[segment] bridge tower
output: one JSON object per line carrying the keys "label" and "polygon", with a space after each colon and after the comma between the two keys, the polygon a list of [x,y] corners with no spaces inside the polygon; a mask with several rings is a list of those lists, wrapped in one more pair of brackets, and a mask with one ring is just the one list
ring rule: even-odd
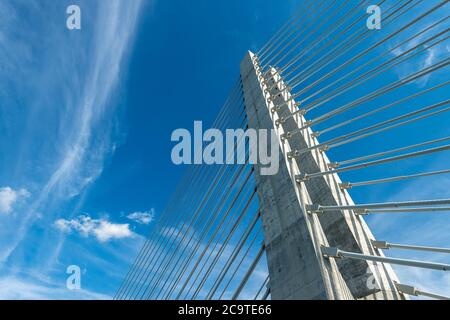
{"label": "bridge tower", "polygon": [[331,258],[330,247],[365,255],[383,257],[383,253],[372,245],[373,236],[363,218],[357,210],[339,210],[320,212],[320,206],[355,206],[347,190],[340,187],[342,183],[337,174],[333,174],[310,179],[308,175],[327,171],[334,166],[326,156],[326,147],[318,147],[319,143],[304,117],[302,110],[294,100],[276,69],[272,68],[267,72],[262,72],[257,56],[248,51],[240,66],[246,110],[249,128],[260,129],[274,129],[277,135],[281,153],[279,171],[276,175],[261,175],[258,164],[253,172],[256,180],[264,233],[264,239],[270,280],[269,284],[272,299],[404,299],[404,295],[400,294],[396,288],[397,277],[390,265],[368,260]]}

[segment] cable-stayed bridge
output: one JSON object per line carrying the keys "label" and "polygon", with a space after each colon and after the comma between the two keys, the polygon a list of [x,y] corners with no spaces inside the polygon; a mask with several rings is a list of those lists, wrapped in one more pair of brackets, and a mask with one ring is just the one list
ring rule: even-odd
{"label": "cable-stayed bridge", "polygon": [[[267,149],[275,145],[280,154],[277,174],[271,175],[261,174],[264,163],[248,164],[253,153],[238,148],[248,143],[249,137],[239,136],[225,156],[234,158],[240,152],[245,155],[246,163],[218,165],[199,164],[190,166],[135,260],[116,294],[115,299],[405,299],[411,296],[446,298],[440,293],[427,291],[413,283],[400,281],[392,266],[397,265],[447,272],[450,264],[437,261],[386,257],[383,252],[389,249],[435,253],[439,256],[450,254],[450,249],[431,246],[427,243],[397,243],[374,237],[365,219],[368,215],[384,219],[396,215],[447,220],[450,203],[448,192],[436,198],[418,198],[413,191],[400,201],[393,201],[388,186],[397,183],[413,183],[418,196],[422,185],[432,186],[434,181],[449,174],[449,80],[448,1],[401,0],[397,1],[312,1],[305,1],[294,16],[256,53],[248,52],[240,64],[240,75],[212,127],[224,132],[228,129],[269,129],[276,134],[276,144],[268,138]],[[373,5],[383,8],[378,28],[369,28],[367,7]],[[353,202],[352,193],[363,190],[358,198],[368,199],[379,196],[379,201]],[[440,168],[429,166],[433,159],[440,159]],[[362,193],[374,195],[361,197]]]}

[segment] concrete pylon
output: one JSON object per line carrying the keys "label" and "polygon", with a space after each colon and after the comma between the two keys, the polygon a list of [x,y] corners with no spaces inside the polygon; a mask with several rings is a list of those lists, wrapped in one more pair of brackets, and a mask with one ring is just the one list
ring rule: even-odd
{"label": "concrete pylon", "polygon": [[340,179],[336,173],[308,181],[298,181],[298,176],[304,173],[322,172],[328,170],[330,162],[323,150],[316,149],[293,157],[292,151],[304,149],[319,144],[310,128],[291,136],[285,134],[305,125],[306,120],[297,107],[276,69],[271,69],[266,77],[260,72],[257,57],[249,51],[240,66],[249,129],[274,129],[279,139],[281,156],[278,174],[268,176],[260,175],[259,164],[255,165],[254,173],[257,186],[264,232],[266,252],[270,279],[269,285],[272,299],[405,299],[404,295],[398,292],[395,285],[397,278],[390,265],[361,260],[339,259],[324,258],[320,247],[338,247],[343,250],[373,255],[383,256],[382,252],[372,246],[371,242],[374,238],[363,218],[348,210],[315,214],[310,214],[307,209],[311,205],[354,205],[347,191],[339,187]]}

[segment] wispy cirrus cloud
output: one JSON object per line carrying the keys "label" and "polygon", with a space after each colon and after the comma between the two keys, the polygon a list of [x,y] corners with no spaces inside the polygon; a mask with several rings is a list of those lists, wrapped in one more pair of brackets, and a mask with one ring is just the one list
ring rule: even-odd
{"label": "wispy cirrus cloud", "polygon": [[25,189],[23,189],[15,190],[9,187],[3,187],[1,188],[0,189],[0,214],[9,214],[12,212],[14,204],[18,201],[29,197],[30,193]]}
{"label": "wispy cirrus cloud", "polygon": [[[0,78],[5,79],[0,86],[0,98],[4,103],[0,103],[0,118],[11,120],[2,124],[7,138],[15,139],[16,147],[5,142],[0,145],[0,150],[8,150],[12,157],[5,156],[5,163],[10,164],[15,175],[8,178],[21,180],[33,194],[27,208],[23,208],[20,219],[11,221],[16,231],[14,237],[8,237],[0,251],[0,261],[6,261],[27,236],[27,231],[41,216],[41,212],[45,212],[44,219],[53,220],[59,206],[79,195],[101,175],[106,158],[112,154],[117,107],[121,103],[116,93],[122,77],[121,72],[129,47],[132,43],[139,12],[141,1],[130,1],[113,0],[106,2],[79,1],[81,11],[91,13],[83,15],[82,30],[70,31],[65,28],[65,7],[61,5],[47,5],[39,1],[30,1],[25,5],[19,6],[7,1],[0,4],[0,17],[7,22],[0,36],[0,60],[5,67],[0,71]],[[29,90],[23,101],[27,107],[17,114],[15,108],[7,109],[2,106],[17,104],[15,94],[21,94],[21,90]],[[24,123],[25,131],[17,132],[19,126],[10,126],[16,118]],[[21,23],[21,16],[32,14],[33,21]],[[39,121],[39,117],[45,121],[45,126]],[[44,33],[46,45],[42,43]]]}
{"label": "wispy cirrus cloud", "polygon": [[[83,201],[82,195],[102,174],[105,163],[112,155],[121,138],[118,122],[118,113],[123,103],[121,95],[126,74],[124,71],[133,42],[142,0],[76,1],[82,12],[82,29],[70,31],[65,27],[67,2],[52,3],[38,0],[16,1],[7,0],[0,3],[0,18],[3,26],[0,32],[0,130],[0,178],[3,186],[22,185],[26,190],[2,189],[0,201],[1,221],[4,228],[0,231],[0,275],[8,286],[0,289],[0,295],[5,298],[16,296],[12,287],[30,284],[30,296],[54,297],[38,285],[34,286],[32,279],[25,280],[18,278],[13,270],[22,269],[42,270],[60,262],[58,256],[66,249],[65,244],[66,233],[56,232],[52,225],[56,220],[65,221],[64,225],[74,233],[83,230],[106,246],[106,242],[112,239],[127,238],[133,235],[127,224],[117,224],[104,219],[81,220],[71,214]],[[33,242],[34,251],[27,250]],[[28,195],[27,201],[18,205]]]}
{"label": "wispy cirrus cloud", "polygon": [[50,283],[39,281],[31,281],[12,276],[0,278],[0,286],[3,290],[0,290],[0,299],[3,300],[7,299],[20,300],[43,300],[47,299],[66,300],[86,300],[90,299],[101,300],[111,300],[110,296],[82,289],[74,291],[69,290],[61,284]]}
{"label": "wispy cirrus cloud", "polygon": [[[394,45],[391,46],[392,54],[397,57],[404,54],[409,50],[416,48],[407,55],[413,55],[420,50],[424,51],[413,58],[409,59],[393,68],[401,79],[411,74],[429,67],[447,58],[450,52],[445,38],[448,34],[442,33],[448,26],[448,19],[445,8],[449,9],[448,5],[437,12],[431,17],[421,20],[416,24],[414,29],[410,29],[410,33],[402,33],[394,39],[394,43],[397,48],[393,50]],[[436,77],[436,74],[428,74],[414,81],[420,87],[425,87],[432,76]],[[418,7],[410,12],[413,15],[420,16],[425,9]],[[423,6],[430,5],[423,2]],[[398,47],[401,43],[405,44]]]}

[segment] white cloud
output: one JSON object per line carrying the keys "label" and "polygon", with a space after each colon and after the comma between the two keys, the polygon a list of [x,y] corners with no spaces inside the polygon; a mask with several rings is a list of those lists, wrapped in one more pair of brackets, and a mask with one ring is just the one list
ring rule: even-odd
{"label": "white cloud", "polygon": [[19,200],[22,198],[27,198],[30,194],[27,190],[23,189],[17,190],[15,190],[9,187],[2,187],[4,188],[0,188],[0,214],[9,214],[12,212],[14,204]]}
{"label": "white cloud", "polygon": [[66,289],[63,285],[32,280],[25,280],[12,276],[0,278],[0,300],[49,300],[82,300],[86,299],[105,300],[110,300],[112,297],[102,294],[82,289],[73,291]]}
{"label": "white cloud", "polygon": [[135,212],[128,215],[127,214],[127,218],[140,224],[148,225],[149,224],[153,221],[154,217],[154,209],[149,210],[151,211],[143,212]]}
{"label": "white cloud", "polygon": [[[112,0],[92,3],[88,0],[85,5],[94,18],[86,27],[94,32],[88,37],[79,37],[58,26],[65,25],[65,20],[51,18],[58,16],[51,5],[46,6],[30,0],[30,5],[23,8],[29,12],[39,12],[29,24],[17,24],[23,14],[13,6],[0,1],[0,17],[2,21],[8,17],[8,27],[0,32],[0,61],[9,63],[0,72],[1,79],[9,79],[0,83],[0,93],[17,91],[18,95],[32,83],[33,90],[29,95],[32,100],[26,103],[31,111],[29,120],[20,112],[9,123],[20,123],[14,119],[22,119],[29,126],[23,131],[20,125],[8,127],[6,138],[21,135],[17,153],[26,161],[34,161],[28,166],[42,168],[41,173],[35,180],[40,190],[21,217],[21,221],[15,223],[15,235],[2,240],[3,246],[0,252],[0,263],[8,259],[30,235],[29,230],[38,217],[38,212],[47,212],[46,218],[53,222],[56,218],[52,212],[59,212],[59,206],[72,198],[83,194],[88,186],[93,184],[102,173],[105,160],[112,155],[112,146],[117,134],[115,129],[121,97],[118,93],[124,82],[123,70],[127,63],[141,6],[141,0],[131,1]],[[36,136],[44,136],[50,133],[53,135],[50,143],[30,149]],[[49,116],[45,118],[46,126],[41,126],[39,122],[33,121],[35,111]],[[50,49],[40,44],[39,40],[43,33],[53,45]],[[10,101],[14,103],[15,97],[6,95],[4,103],[0,103],[0,109]],[[29,176],[19,162],[15,170]],[[46,89],[56,93],[50,97],[41,95]],[[44,18],[46,22],[41,29],[37,22]],[[112,227],[104,224],[100,230],[108,231]],[[41,65],[36,69],[35,61],[42,61]],[[46,73],[38,72],[41,68],[45,69]],[[66,41],[70,41],[70,45],[65,45]],[[26,150],[35,150],[33,154]]]}
{"label": "white cloud", "polygon": [[93,219],[86,215],[81,215],[75,219],[69,220],[61,219],[55,220],[55,226],[60,230],[64,232],[70,232],[75,231],[79,233],[85,237],[93,236],[97,238],[100,242],[106,242],[112,239],[116,239],[127,238],[133,236],[133,232],[129,228],[129,224],[118,224],[112,223],[104,219]]}

